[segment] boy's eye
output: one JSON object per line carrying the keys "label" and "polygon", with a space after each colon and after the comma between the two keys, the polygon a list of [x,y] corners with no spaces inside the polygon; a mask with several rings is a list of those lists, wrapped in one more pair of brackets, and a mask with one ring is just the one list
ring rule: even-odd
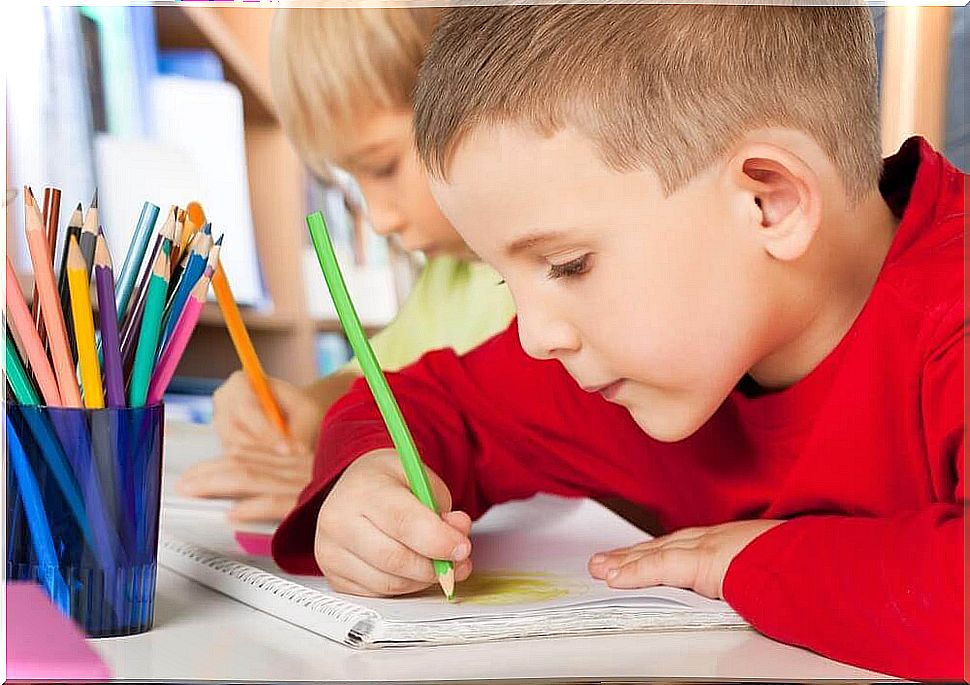
{"label": "boy's eye", "polygon": [[590,254],[588,253],[574,259],[560,264],[550,264],[549,267],[548,277],[552,279],[577,277],[586,273],[589,269]]}
{"label": "boy's eye", "polygon": [[399,161],[395,160],[389,163],[369,170],[370,175],[376,178],[387,178],[393,176],[397,169]]}

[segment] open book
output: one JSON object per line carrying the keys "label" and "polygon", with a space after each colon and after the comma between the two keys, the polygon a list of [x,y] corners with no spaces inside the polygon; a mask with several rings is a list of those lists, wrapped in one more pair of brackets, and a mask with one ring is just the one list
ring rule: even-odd
{"label": "open book", "polygon": [[595,502],[539,496],[527,501],[505,504],[490,511],[473,527],[473,576],[457,586],[455,602],[447,602],[436,585],[417,595],[386,599],[364,598],[334,593],[323,578],[283,575],[270,559],[243,555],[227,529],[164,522],[158,563],[262,611],[340,643],[356,648],[473,642],[518,638],[666,629],[702,629],[746,626],[745,622],[724,602],[707,599],[689,591],[665,587],[640,590],[614,590],[588,576],[586,561],[595,552],[642,541],[646,535]]}

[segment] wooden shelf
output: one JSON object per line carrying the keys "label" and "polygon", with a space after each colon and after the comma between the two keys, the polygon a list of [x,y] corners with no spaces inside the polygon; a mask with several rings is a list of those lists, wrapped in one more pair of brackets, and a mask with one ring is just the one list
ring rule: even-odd
{"label": "wooden shelf", "polygon": [[156,22],[159,44],[166,48],[209,48],[218,54],[225,68],[227,80],[238,86],[243,94],[244,112],[248,121],[265,125],[278,122],[268,77],[268,66],[264,69],[251,57],[226,20],[227,14],[215,12],[216,8],[194,7],[156,7]]}
{"label": "wooden shelf", "polygon": [[[294,329],[295,321],[291,318],[271,313],[258,312],[241,308],[241,314],[248,331],[288,331]],[[204,305],[199,321],[199,325],[224,327],[224,319],[217,303],[208,302]]]}
{"label": "wooden shelf", "polygon": [[[342,333],[343,329],[338,319],[316,319],[314,322],[314,328],[317,332],[324,333]],[[383,326],[379,326],[363,324],[363,328],[365,333],[368,337],[382,330]]]}

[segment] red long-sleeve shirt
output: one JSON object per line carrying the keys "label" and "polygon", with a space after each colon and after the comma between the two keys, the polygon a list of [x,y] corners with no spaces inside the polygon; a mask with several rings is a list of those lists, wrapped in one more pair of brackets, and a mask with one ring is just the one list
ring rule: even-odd
{"label": "red long-sleeve shirt", "polygon": [[[964,465],[963,339],[965,334],[963,288],[964,176],[921,140],[913,138],[885,165],[882,193],[902,221],[865,308],[838,346],[807,376],[786,390],[757,394],[736,389],[701,430],[677,443],[660,443],[643,433],[623,408],[581,390],[557,362],[531,360],[520,347],[515,325],[463,357],[441,349],[389,378],[424,460],[449,486],[456,507],[477,518],[491,505],[541,492],[570,496],[620,496],[654,511],[667,530],[754,518],[788,519],[754,540],[731,563],[724,584],[725,599],[763,634],[852,664],[915,679],[954,679],[962,676]],[[275,536],[272,552],[282,568],[301,573],[319,573],[312,554],[316,515],[329,485],[358,455],[392,445],[367,388],[359,382],[325,417],[312,482]]]}

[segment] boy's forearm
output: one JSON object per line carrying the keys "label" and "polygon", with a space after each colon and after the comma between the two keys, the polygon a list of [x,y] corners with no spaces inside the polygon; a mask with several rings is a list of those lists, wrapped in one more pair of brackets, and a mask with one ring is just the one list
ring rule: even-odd
{"label": "boy's forearm", "polygon": [[836,516],[808,516],[795,518],[755,539],[732,562],[724,582],[724,598],[760,631],[784,642],[804,646],[831,658],[893,675],[920,680],[956,679],[962,674],[962,541],[963,509],[955,504],[937,504],[923,510],[887,518]]}

